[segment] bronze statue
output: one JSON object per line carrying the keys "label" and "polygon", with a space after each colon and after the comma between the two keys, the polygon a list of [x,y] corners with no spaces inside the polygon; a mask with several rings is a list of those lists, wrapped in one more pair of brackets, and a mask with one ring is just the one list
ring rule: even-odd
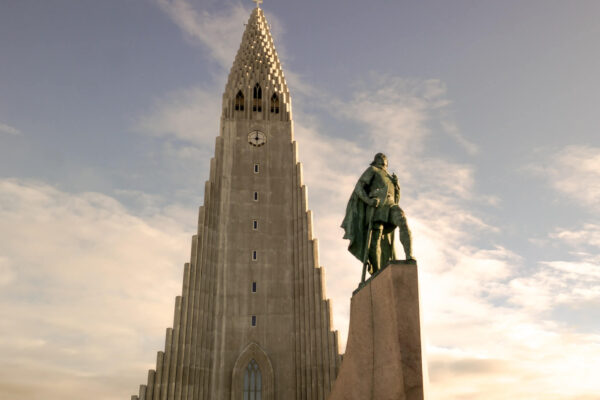
{"label": "bronze statue", "polygon": [[377,153],[369,168],[360,176],[348,203],[344,220],[341,225],[345,232],[344,239],[350,239],[348,250],[363,263],[362,281],[364,282],[367,265],[371,275],[375,274],[391,260],[396,260],[394,248],[394,232],[397,226],[400,232],[400,241],[404,249],[406,260],[413,260],[411,233],[407,225],[405,214],[398,204],[400,197],[400,189],[396,174],[390,175],[387,170],[388,163],[385,154]]}

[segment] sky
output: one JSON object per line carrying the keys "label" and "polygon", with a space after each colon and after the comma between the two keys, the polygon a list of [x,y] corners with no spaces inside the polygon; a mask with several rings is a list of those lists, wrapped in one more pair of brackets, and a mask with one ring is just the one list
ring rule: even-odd
{"label": "sky", "polygon": [[[433,400],[483,399],[600,400],[600,115],[597,109],[600,102],[599,1],[522,0],[518,1],[264,0],[265,11],[291,93],[295,129],[319,251],[343,352],[347,334],[350,295],[360,278],[360,267],[347,251],[340,224],[351,189],[376,152],[385,151],[402,187],[401,203],[414,236],[414,255],[418,259],[427,398]],[[98,400],[127,399],[144,381],[164,343],[165,329],[172,324],[174,299],[181,291],[183,264],[187,261],[218,129],[222,92],[253,3],[248,0],[5,0],[0,2],[0,385],[0,399],[76,400],[93,393]]]}

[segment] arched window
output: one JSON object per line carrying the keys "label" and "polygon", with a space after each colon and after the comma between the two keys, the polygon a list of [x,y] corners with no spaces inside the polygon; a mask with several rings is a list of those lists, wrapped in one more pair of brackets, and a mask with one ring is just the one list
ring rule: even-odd
{"label": "arched window", "polygon": [[276,93],[273,93],[273,96],[271,97],[270,106],[270,112],[278,114],[279,112],[279,99]]}
{"label": "arched window", "polygon": [[256,361],[253,358],[249,363],[245,371],[244,376],[243,400],[262,400],[262,375],[259,367]]}
{"label": "arched window", "polygon": [[235,110],[239,111],[243,111],[244,109],[244,97],[240,89],[237,94],[235,100]]}
{"label": "arched window", "polygon": [[258,112],[262,111],[261,100],[262,102],[262,90],[259,84],[257,82],[253,90],[253,111],[258,111]]}
{"label": "arched window", "polygon": [[[274,373],[272,364],[268,356],[261,347],[254,343],[250,343],[241,353],[236,361],[233,369],[231,385],[232,399],[237,400],[275,400],[274,391]],[[254,383],[252,386],[252,371],[254,374]],[[248,328],[252,330],[257,328]]]}

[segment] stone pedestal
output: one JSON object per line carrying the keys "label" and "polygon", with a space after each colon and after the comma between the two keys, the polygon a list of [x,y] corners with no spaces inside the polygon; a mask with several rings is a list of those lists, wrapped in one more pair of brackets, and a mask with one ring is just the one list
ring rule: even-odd
{"label": "stone pedestal", "polygon": [[414,261],[394,261],[379,273],[367,281],[352,297],[349,333],[346,350],[340,370],[328,400],[423,400],[423,384],[417,265]]}

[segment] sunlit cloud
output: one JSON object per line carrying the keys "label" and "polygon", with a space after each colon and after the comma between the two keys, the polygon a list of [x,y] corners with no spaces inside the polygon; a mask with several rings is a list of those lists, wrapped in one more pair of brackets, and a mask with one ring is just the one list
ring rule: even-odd
{"label": "sunlit cloud", "polygon": [[600,224],[585,223],[580,229],[558,229],[549,235],[553,239],[557,239],[573,247],[579,248],[593,246],[600,250]]}
{"label": "sunlit cloud", "polygon": [[6,124],[0,123],[0,134],[4,134],[16,136],[22,134],[21,131],[16,128]]}
{"label": "sunlit cloud", "polygon": [[181,286],[182,266],[188,251],[189,233],[183,232],[180,223],[163,210],[143,218],[131,214],[116,199],[97,193],[70,194],[39,182],[5,179],[0,181],[0,317],[0,350],[3,356],[0,362],[0,392],[25,394],[30,398],[80,398],[84,390],[97,390],[98,397],[103,399],[126,398],[130,395],[132,381],[142,382],[164,340],[164,328],[172,322],[173,296]]}
{"label": "sunlit cloud", "polygon": [[457,125],[453,121],[441,121],[441,126],[444,132],[450,136],[453,139],[461,146],[471,155],[475,155],[479,153],[479,147],[474,143],[468,140],[460,131]]}
{"label": "sunlit cloud", "polygon": [[203,45],[209,51],[210,55],[221,67],[229,68],[232,63],[244,29],[244,24],[247,20],[251,10],[240,3],[232,4],[226,12],[217,14],[197,10],[191,3],[185,0],[156,0],[161,9],[165,12],[190,39]]}
{"label": "sunlit cloud", "polygon": [[[579,364],[587,352],[578,348],[581,341],[590,344],[587,351],[598,351],[598,337],[592,334],[572,335],[567,322],[547,322],[547,313],[562,305],[596,299],[597,282],[584,282],[572,273],[592,275],[597,272],[596,266],[549,263],[539,265],[531,275],[523,274],[523,259],[517,254],[492,242],[487,250],[475,244],[482,235],[498,233],[498,229],[474,212],[483,206],[496,204],[487,195],[475,193],[474,167],[430,155],[427,151],[427,141],[437,134],[431,127],[442,122],[446,105],[444,85],[434,81],[417,82],[388,77],[385,82],[367,81],[368,89],[355,94],[350,101],[335,100],[336,109],[345,110],[344,117],[363,125],[362,137],[341,138],[328,136],[321,127],[318,118],[296,111],[296,131],[312,208],[315,215],[315,230],[320,242],[320,255],[328,276],[328,295],[333,299],[335,327],[341,331],[342,341],[347,333],[348,298],[359,278],[360,263],[346,252],[340,224],[347,200],[359,175],[366,167],[375,153],[382,150],[388,154],[391,169],[397,171],[405,194],[400,204],[406,212],[414,237],[415,255],[419,261],[423,332],[430,382],[426,391],[432,399],[505,398],[576,399],[590,391],[589,385],[583,390],[579,381],[566,377],[566,363],[581,376],[589,377],[589,368]],[[577,350],[570,354],[546,350],[553,345]],[[528,381],[507,391],[506,384]],[[546,367],[541,371],[538,365],[543,358]],[[560,295],[572,289],[572,295]]]}
{"label": "sunlit cloud", "polygon": [[[599,226],[595,224],[556,229],[547,236],[573,248],[573,260],[547,260],[535,265],[523,265],[527,261],[513,250],[493,241],[500,229],[489,222],[484,208],[502,200],[477,192],[476,167],[467,161],[457,162],[428,152],[428,143],[438,135],[449,136],[470,155],[479,154],[477,145],[467,141],[449,115],[449,97],[444,83],[438,80],[408,80],[388,75],[367,77],[346,100],[311,87],[293,71],[286,74],[299,107],[295,107],[295,130],[320,249],[320,260],[327,273],[327,294],[334,302],[334,327],[340,330],[343,345],[347,334],[350,295],[360,279],[360,263],[348,253],[340,226],[346,203],[356,181],[377,151],[388,153],[391,169],[399,175],[403,191],[402,204],[414,235],[415,254],[419,262],[424,344],[430,380],[427,390],[430,399],[593,399],[600,390],[596,375],[600,365],[600,338],[596,331],[569,323],[568,317],[557,315],[562,310],[599,306],[600,294]],[[181,266],[189,252],[189,224],[195,223],[194,211],[140,191],[121,190],[114,194],[123,201],[97,193],[68,193],[48,185],[30,181],[4,180],[0,182],[0,334],[0,388],[4,394],[30,398],[80,398],[85,391],[101,399],[127,398],[143,381],[164,341],[164,330],[172,322],[173,298],[181,289]],[[165,154],[181,160],[209,160],[218,130],[222,91],[215,84],[163,94],[136,122],[134,130],[159,139]],[[224,71],[230,67],[250,9],[235,3],[223,14],[200,12],[185,0],[156,0],[159,5],[192,42],[205,47],[211,59]],[[553,162],[537,169],[558,192],[595,211],[600,202],[598,148],[573,145],[552,157]],[[324,120],[338,118],[356,125],[358,132],[342,138],[326,131]],[[313,115],[302,109],[302,96],[317,96],[333,106]],[[123,203],[134,204],[135,213]]]}
{"label": "sunlit cloud", "polygon": [[579,145],[571,145],[547,156],[543,162],[530,166],[530,169],[541,176],[547,179],[548,183],[558,192],[582,205],[596,211],[600,210],[600,148],[596,147]]}
{"label": "sunlit cloud", "polygon": [[[166,95],[162,98],[157,100],[152,110],[139,117],[134,129],[139,132],[153,136],[175,140],[197,146],[211,146],[218,133],[219,125],[219,120],[216,116],[220,115],[221,107],[220,101],[221,95],[215,90],[201,88],[197,87],[174,92]],[[187,149],[181,156],[185,156],[192,149]]]}
{"label": "sunlit cloud", "polygon": [[[589,343],[588,352],[597,349],[597,338],[591,334],[573,335],[563,321],[547,321],[547,315],[561,305],[571,305],[578,301],[595,301],[597,289],[594,282],[583,283],[574,276],[574,265],[551,261],[538,265],[528,274],[523,274],[523,259],[509,249],[490,242],[487,249],[478,244],[482,236],[496,234],[499,229],[486,221],[485,213],[476,212],[501,200],[475,191],[475,167],[429,154],[427,143],[440,134],[448,135],[469,154],[478,154],[478,146],[465,140],[449,115],[445,84],[437,80],[408,80],[392,76],[371,75],[358,85],[353,95],[343,101],[303,83],[303,78],[292,74],[290,88],[301,87],[296,93],[295,132],[309,195],[309,206],[314,212],[314,232],[319,241],[320,260],[327,275],[327,296],[333,300],[334,328],[339,330],[343,351],[347,334],[350,294],[359,281],[360,265],[347,251],[340,226],[347,201],[357,179],[378,151],[388,153],[391,170],[398,173],[403,190],[401,205],[405,210],[414,236],[415,255],[419,261],[423,332],[430,382],[427,389],[431,399],[502,398],[508,394],[515,398],[535,398],[536,393],[543,393],[542,399],[576,398],[589,390],[561,378],[567,364],[574,368],[586,353],[578,350],[577,342]],[[205,119],[199,122],[197,114],[206,107],[220,107],[213,94],[199,90],[172,94],[157,103],[157,107],[141,119],[141,127],[152,134],[179,141],[173,150],[186,143],[194,149],[216,136],[214,127],[199,135],[189,135],[195,127],[209,125]],[[327,133],[323,121],[327,118],[341,118],[355,123],[359,132],[342,138]],[[332,106],[318,114],[310,114],[303,109],[304,96],[318,97]],[[579,233],[564,230],[555,232],[564,240],[577,241]],[[576,349],[568,355],[546,350],[548,346],[562,346]],[[594,280],[595,266],[591,264],[582,269]],[[507,391],[506,384],[528,381]],[[566,157],[562,162],[574,168],[575,162]],[[542,372],[538,365],[542,357],[547,366]],[[586,367],[577,367],[583,377],[588,373]],[[568,287],[575,288],[570,295],[561,295]],[[589,225],[587,235],[594,235]]]}

